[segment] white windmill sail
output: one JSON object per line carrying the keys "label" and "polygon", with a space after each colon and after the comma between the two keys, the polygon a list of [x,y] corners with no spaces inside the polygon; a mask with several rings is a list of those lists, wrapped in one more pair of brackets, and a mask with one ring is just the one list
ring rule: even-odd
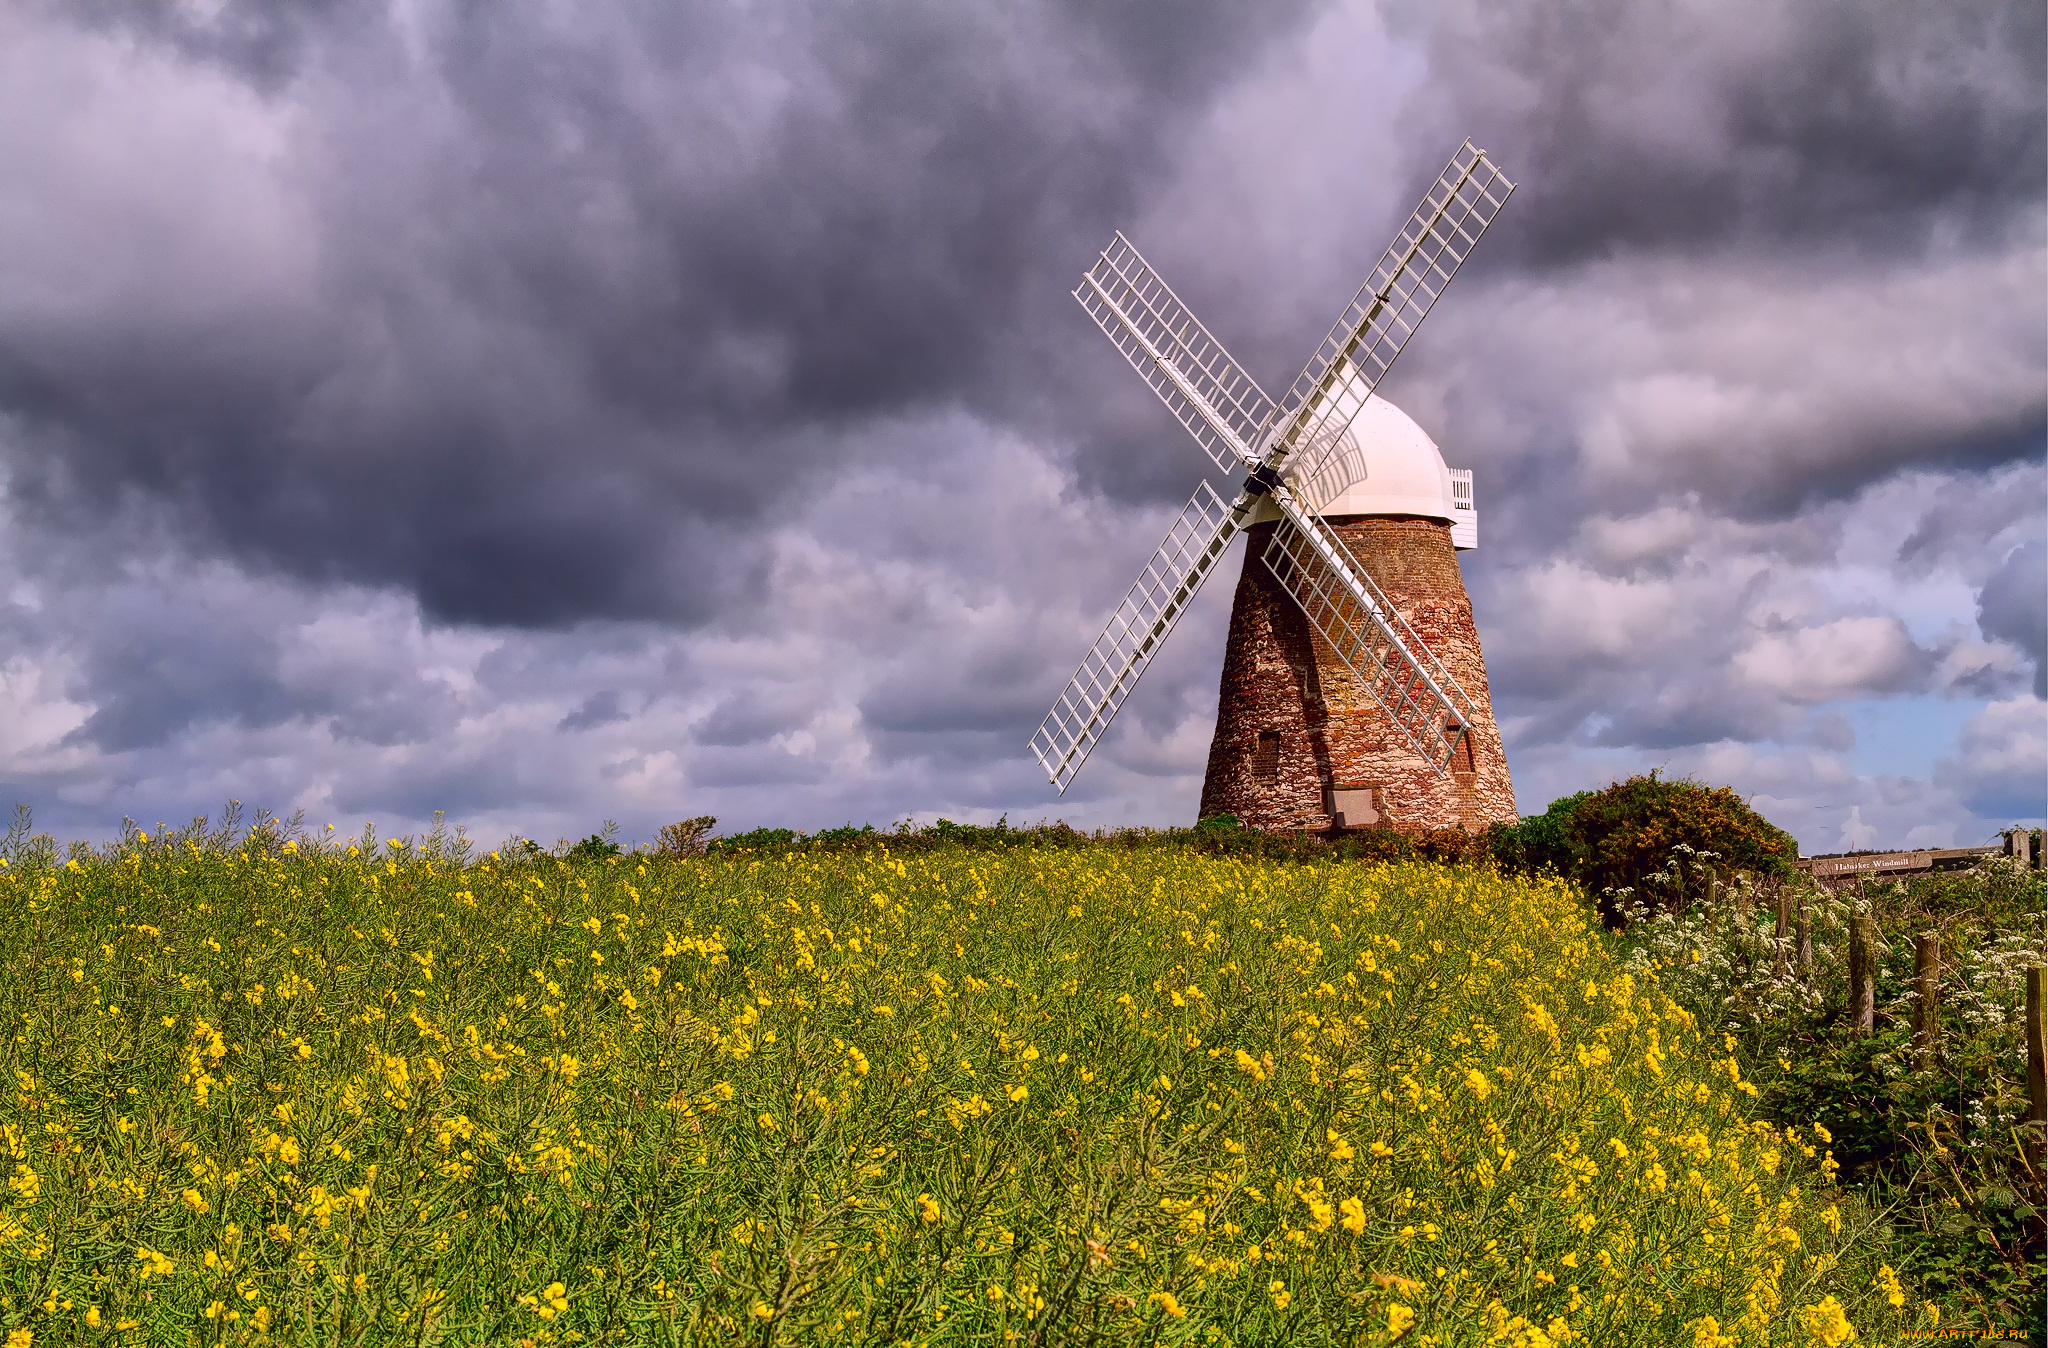
{"label": "white windmill sail", "polygon": [[[1515,187],[1468,138],[1442,172],[1282,399],[1273,445],[1261,446],[1264,458],[1314,445],[1326,453],[1336,444]],[[1313,474],[1313,463],[1299,468]]]}
{"label": "white windmill sail", "polygon": [[1201,324],[1120,232],[1072,293],[1221,470],[1257,463],[1256,450],[1275,409],[1273,401]]}
{"label": "white windmill sail", "polygon": [[1074,294],[1219,467],[1236,459],[1255,465],[1235,501],[1228,506],[1203,483],[1035,735],[1032,749],[1062,795],[1182,612],[1262,495],[1270,494],[1283,516],[1262,559],[1320,633],[1426,759],[1445,772],[1472,718],[1471,701],[1392,607],[1348,548],[1318,517],[1320,484],[1339,476],[1328,456],[1344,452],[1345,430],[1515,186],[1468,140],[1460,147],[1277,408],[1119,233]]}
{"label": "white windmill sail", "polygon": [[1239,529],[1242,512],[1226,504],[1205,479],[1149,561],[1030,742],[1033,752],[1062,794],[1217,561]]}

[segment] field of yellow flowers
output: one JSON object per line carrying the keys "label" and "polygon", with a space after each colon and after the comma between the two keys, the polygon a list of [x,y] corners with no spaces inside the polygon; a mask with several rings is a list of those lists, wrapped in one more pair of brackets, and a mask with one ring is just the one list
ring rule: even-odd
{"label": "field of yellow flowers", "polygon": [[415,843],[324,845],[260,830],[229,846],[179,832],[0,870],[5,1097],[0,1103],[0,1322],[10,1343],[1110,1342],[1695,1345],[1886,1342],[1932,1327],[1934,1313],[1859,1251],[1866,1215],[1834,1192],[1825,1131],[1752,1122],[1752,1087],[1656,984],[1623,971],[1569,889],[1460,867],[1244,862],[1157,848],[731,853],[704,858],[464,855]]}

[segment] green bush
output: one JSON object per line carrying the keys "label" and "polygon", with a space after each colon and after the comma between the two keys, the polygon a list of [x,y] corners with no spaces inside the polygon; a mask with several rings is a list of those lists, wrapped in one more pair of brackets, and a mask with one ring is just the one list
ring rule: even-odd
{"label": "green bush", "polygon": [[713,840],[708,845],[708,853],[717,855],[737,850],[759,850],[792,846],[802,836],[794,830],[783,828],[762,827],[743,833]]}
{"label": "green bush", "polygon": [[1593,792],[1580,792],[1554,801],[1543,814],[1527,817],[1512,825],[1495,823],[1487,833],[1489,847],[1500,866],[1515,873],[1536,874],[1552,872],[1565,877],[1575,875],[1574,856],[1571,845],[1571,819],[1574,812]]}
{"label": "green bush", "polygon": [[824,829],[812,836],[819,843],[830,845],[854,843],[865,845],[877,840],[878,832],[872,824],[854,825],[850,824]]}
{"label": "green bush", "polygon": [[572,861],[596,861],[619,855],[622,850],[619,844],[600,834],[593,834],[573,845],[565,855]]}
{"label": "green bush", "polygon": [[[1583,792],[1554,802],[1545,813],[1512,826],[1496,826],[1487,837],[1496,860],[1510,870],[1534,873],[1550,869],[1577,881],[1591,894],[1602,896],[1602,914],[1617,925],[1626,897],[1660,911],[1683,911],[1710,881],[1729,882],[1740,873],[1774,878],[1789,875],[1798,855],[1796,841],[1758,814],[1728,787],[1709,787],[1689,779],[1665,780],[1654,770],[1594,792]],[[1688,866],[1674,864],[1675,857],[1686,858]]]}

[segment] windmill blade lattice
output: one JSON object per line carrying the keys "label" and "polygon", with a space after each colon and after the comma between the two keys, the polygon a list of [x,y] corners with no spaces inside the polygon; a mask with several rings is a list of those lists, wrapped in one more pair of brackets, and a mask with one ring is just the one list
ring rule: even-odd
{"label": "windmill blade lattice", "polygon": [[1219,468],[1227,470],[1256,462],[1256,449],[1276,407],[1272,400],[1213,337],[1120,232],[1072,293]]}
{"label": "windmill blade lattice", "polygon": [[[1436,180],[1282,400],[1274,444],[1266,453],[1283,456],[1312,445],[1325,453],[1335,445],[1514,189],[1514,184],[1468,138]],[[1318,466],[1310,461],[1302,470],[1313,476]]]}
{"label": "windmill blade lattice", "polygon": [[1405,735],[1414,749],[1439,771],[1447,771],[1460,741],[1474,721],[1471,703],[1461,687],[1405,622],[1345,545],[1315,517],[1283,499],[1283,514],[1261,558],[1309,621]]}
{"label": "windmill blade lattice", "polygon": [[1205,479],[1177,519],[1033,737],[1031,750],[1062,795],[1153,657],[1238,531],[1241,509],[1224,502]]}

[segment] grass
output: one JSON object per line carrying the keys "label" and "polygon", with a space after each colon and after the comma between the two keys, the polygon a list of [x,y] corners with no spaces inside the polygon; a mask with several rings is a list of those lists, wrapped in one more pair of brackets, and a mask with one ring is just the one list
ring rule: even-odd
{"label": "grass", "polygon": [[240,836],[194,828],[59,858],[18,842],[0,880],[6,1194],[0,1202],[0,1320],[16,1343],[1050,1342],[1714,1345],[1888,1340],[1937,1318],[1872,1252],[1872,1213],[1834,1188],[1826,1129],[1766,1123],[1735,1055],[1604,935],[1572,888],[1467,867],[1232,859],[1169,846],[927,847],[897,856],[883,837],[835,851],[725,849],[709,858],[470,856],[446,838],[329,846],[264,826]]}

